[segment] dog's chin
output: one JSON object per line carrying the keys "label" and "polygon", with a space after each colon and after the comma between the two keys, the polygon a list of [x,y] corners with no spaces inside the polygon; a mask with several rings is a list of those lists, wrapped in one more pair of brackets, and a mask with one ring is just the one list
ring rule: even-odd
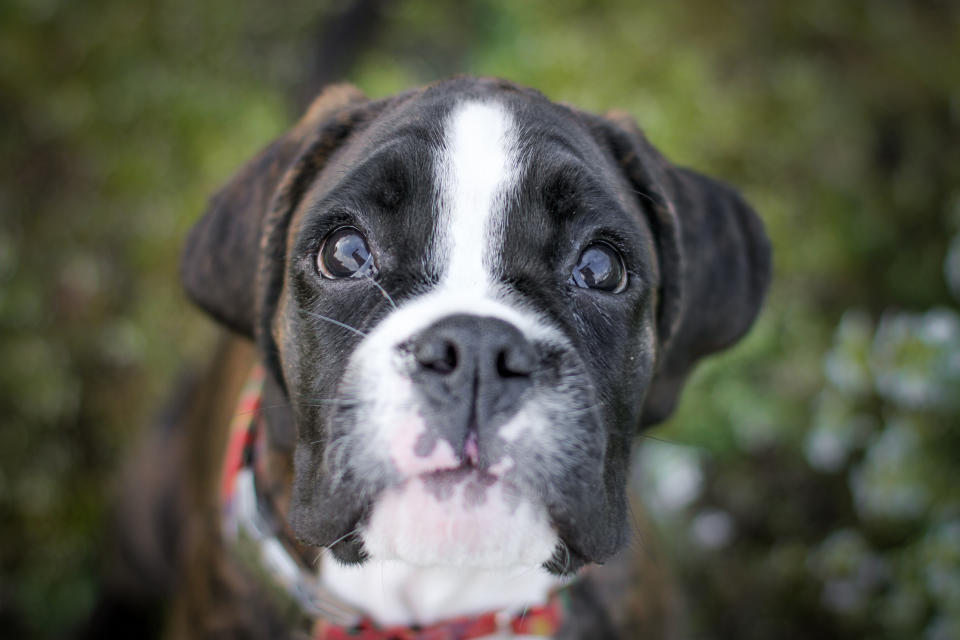
{"label": "dog's chin", "polygon": [[[471,569],[496,570],[537,567],[557,576],[571,575],[590,562],[565,536],[559,535],[546,510],[524,499],[509,485],[480,479],[479,473],[458,470],[423,475],[382,491],[380,496],[353,518],[346,534],[337,537],[334,543],[320,543],[343,565],[360,565],[370,561],[398,561],[422,567],[459,567]],[[458,494],[461,499],[477,488],[468,489],[471,483],[488,484],[485,499],[467,498],[457,506],[453,501]],[[452,487],[462,483],[462,489],[445,493]]]}
{"label": "dog's chin", "polygon": [[520,567],[538,567],[546,565],[556,554],[558,538],[545,509],[522,495],[516,488],[493,475],[475,469],[462,467],[417,475],[382,491],[373,503],[369,518],[361,530],[362,552],[374,560],[396,560],[418,566],[430,567],[441,566],[496,570]]}

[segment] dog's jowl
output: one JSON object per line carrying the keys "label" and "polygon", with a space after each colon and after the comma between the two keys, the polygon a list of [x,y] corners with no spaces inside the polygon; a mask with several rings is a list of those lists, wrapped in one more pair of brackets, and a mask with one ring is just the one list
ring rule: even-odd
{"label": "dog's jowl", "polygon": [[[633,636],[591,582],[595,565],[622,561],[628,534],[627,476],[632,440],[641,429],[667,418],[695,361],[732,344],[747,331],[759,309],[769,277],[769,248],[759,219],[732,188],[666,161],[623,114],[597,116],[550,102],[539,93],[504,81],[461,77],[377,102],[349,87],[332,87],[320,95],[299,124],[254,159],[216,196],[188,239],[181,272],[190,298],[239,336],[222,348],[221,363],[180,421],[187,453],[170,469],[183,516],[194,522],[172,544],[180,572],[172,625],[185,634],[335,638],[351,632],[373,637],[500,637],[507,634],[569,637]],[[253,407],[246,419],[227,426],[243,398]],[[229,359],[233,383],[216,388]]]}

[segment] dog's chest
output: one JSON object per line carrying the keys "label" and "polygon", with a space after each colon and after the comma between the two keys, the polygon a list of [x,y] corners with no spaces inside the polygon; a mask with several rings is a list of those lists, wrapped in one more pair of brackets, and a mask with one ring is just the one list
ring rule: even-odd
{"label": "dog's chest", "polygon": [[492,612],[504,612],[509,617],[522,614],[525,608],[540,606],[548,600],[551,590],[560,585],[561,580],[545,571],[525,568],[508,571],[488,571],[466,568],[436,567],[417,567],[397,561],[376,561],[357,566],[341,565],[326,552],[322,562],[321,579],[325,586],[349,603],[360,606],[378,623],[384,625],[429,625],[440,621]]}

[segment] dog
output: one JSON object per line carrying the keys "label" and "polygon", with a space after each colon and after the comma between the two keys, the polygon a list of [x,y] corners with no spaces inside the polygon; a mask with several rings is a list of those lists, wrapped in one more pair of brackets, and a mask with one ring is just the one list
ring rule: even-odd
{"label": "dog", "polygon": [[[758,315],[770,277],[770,248],[760,219],[732,187],[666,161],[625,113],[595,115],[550,101],[539,92],[499,79],[458,77],[385,99],[371,101],[349,85],[327,87],[297,124],[251,161],[217,194],[187,239],[180,274],[189,298],[231,331],[207,373],[145,447],[125,501],[126,558],[173,595],[166,628],[173,637],[453,638],[542,637],[572,638],[637,637],[621,625],[591,575],[628,542],[628,466],[635,434],[669,416],[696,361],[739,341]],[[128,595],[138,590],[132,569],[122,583]]]}

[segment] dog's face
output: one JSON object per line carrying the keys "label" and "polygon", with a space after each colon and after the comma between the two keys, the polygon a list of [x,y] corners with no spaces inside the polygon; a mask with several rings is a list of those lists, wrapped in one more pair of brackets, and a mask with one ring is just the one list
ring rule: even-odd
{"label": "dog's face", "polygon": [[194,298],[228,325],[258,340],[295,416],[294,477],[289,519],[302,541],[329,548],[342,560],[397,559],[416,564],[494,567],[539,566],[561,573],[610,556],[624,541],[626,473],[632,437],[641,426],[661,420],[670,410],[695,358],[733,343],[750,326],[766,286],[769,258],[761,225],[735,193],[705,178],[671,167],[634,128],[551,103],[539,94],[498,81],[459,78],[373,104],[342,87],[324,93],[297,127],[255,160],[218,197],[191,237],[184,263],[184,281]]}

